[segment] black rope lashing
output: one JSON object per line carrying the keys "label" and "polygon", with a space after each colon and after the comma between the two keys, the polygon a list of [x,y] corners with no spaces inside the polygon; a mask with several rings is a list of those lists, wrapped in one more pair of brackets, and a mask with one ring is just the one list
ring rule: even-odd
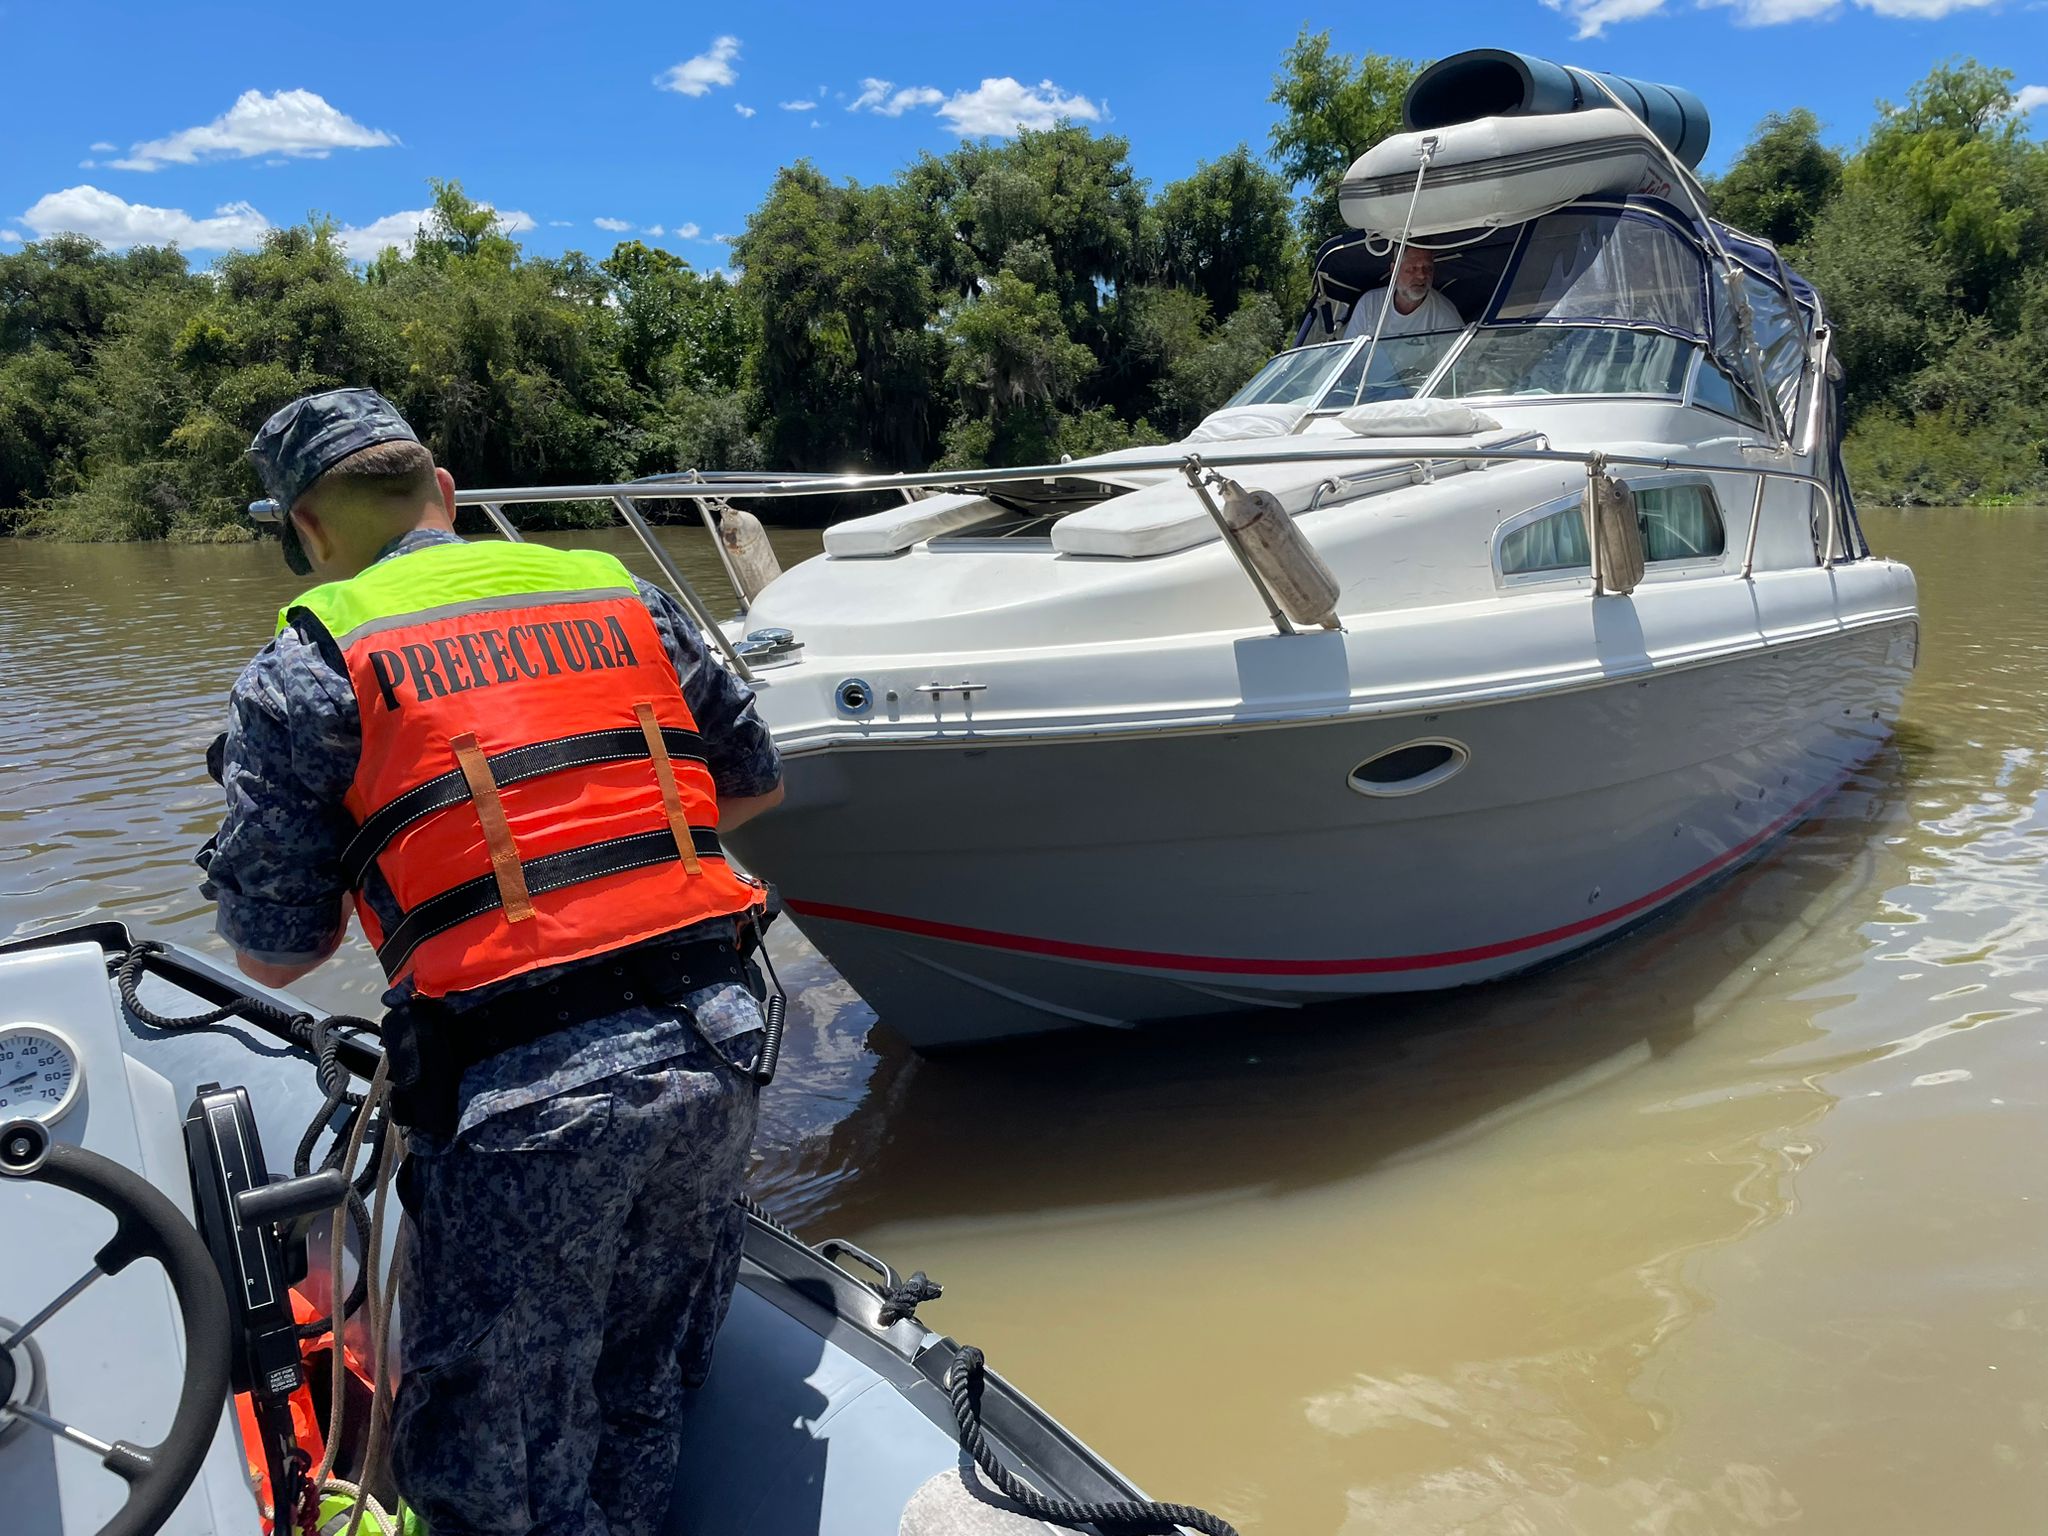
{"label": "black rope lashing", "polygon": [[915,1320],[917,1307],[924,1302],[940,1299],[944,1288],[937,1282],[930,1280],[923,1271],[915,1271],[909,1277],[900,1280],[885,1291],[878,1319],[879,1323],[886,1327],[903,1320]]}
{"label": "black rope lashing", "polygon": [[1219,1517],[1195,1507],[1158,1501],[1118,1501],[1084,1502],[1049,1499],[1028,1486],[1001,1464],[988,1444],[980,1424],[980,1403],[986,1360],[980,1349],[962,1345],[947,1375],[948,1396],[959,1427],[961,1446],[1002,1494],[1034,1516],[1052,1524],[1073,1528],[1091,1524],[1122,1536],[1161,1533],[1168,1536],[1178,1527],[1212,1536],[1239,1536],[1234,1527]]}
{"label": "black rope lashing", "polygon": [[[324,1099],[294,1152],[293,1175],[308,1175],[319,1138],[344,1106],[351,1110],[321,1167],[337,1167],[365,1097],[349,1088],[354,1076],[340,1061],[336,1024],[370,1030],[369,1021],[341,1014],[322,1019],[308,1012],[289,1012],[254,994],[244,994],[217,1008],[186,1016],[163,1015],[142,1004],[138,992],[148,959],[167,952],[163,944],[145,939],[134,944],[120,959],[113,972],[123,1004],[142,1025],[165,1031],[217,1028],[236,1016],[273,1025],[313,1059]],[[351,1188],[344,1207],[366,1253],[371,1225],[363,1184],[374,1174],[374,1156],[364,1178]],[[343,1321],[356,1315],[367,1299],[369,1276],[361,1268],[343,1304]],[[332,1314],[297,1326],[296,1333],[302,1339],[314,1338],[333,1330]],[[382,1135],[382,1118],[367,1130],[366,1146]]]}

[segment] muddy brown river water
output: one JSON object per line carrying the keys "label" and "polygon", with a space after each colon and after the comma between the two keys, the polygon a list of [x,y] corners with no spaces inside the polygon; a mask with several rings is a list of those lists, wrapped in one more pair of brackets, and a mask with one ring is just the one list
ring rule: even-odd
{"label": "muddy brown river water", "polygon": [[[947,1283],[930,1321],[968,1341],[1157,1496],[1209,1504],[1255,1536],[1382,1533],[2039,1532],[2048,1523],[2048,536],[2048,512],[1870,513],[1872,544],[1915,565],[1925,614],[1921,662],[1894,745],[1767,856],[1642,931],[1550,973],[1470,991],[921,1061],[903,1050],[793,932],[775,945],[795,998],[783,1071],[765,1104],[756,1189],[812,1237],[837,1232]],[[154,935],[218,948],[189,857],[219,818],[201,759],[230,681],[294,586],[271,548],[72,547],[0,540],[0,935],[113,916]],[[375,966],[359,942],[300,990],[330,1008],[375,1003]],[[724,592],[702,535],[675,531],[671,546],[706,591]],[[800,532],[778,536],[786,561],[817,545]]]}

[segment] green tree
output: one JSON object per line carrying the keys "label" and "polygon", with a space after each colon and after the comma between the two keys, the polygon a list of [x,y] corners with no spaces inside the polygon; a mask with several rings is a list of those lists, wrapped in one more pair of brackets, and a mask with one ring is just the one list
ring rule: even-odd
{"label": "green tree", "polygon": [[933,320],[938,306],[926,254],[937,241],[927,208],[902,188],[831,184],[807,161],[783,170],[732,252],[741,269],[740,296],[759,326],[746,369],[747,384],[765,412],[761,433],[769,453],[778,462],[801,467],[916,467],[928,461],[933,433],[933,403],[944,362]]}
{"label": "green tree", "polygon": [[1004,270],[978,298],[956,308],[948,323],[946,378],[963,405],[962,421],[987,424],[990,433],[980,451],[988,464],[1038,463],[1054,455],[1060,407],[1071,401],[1096,362],[1090,349],[1067,336],[1056,295],[1040,291],[1023,278]]}
{"label": "green tree", "polygon": [[1331,51],[1329,32],[1310,34],[1305,26],[1286,54],[1269,100],[1282,108],[1283,117],[1271,130],[1273,156],[1293,185],[1308,187],[1300,202],[1299,221],[1311,249],[1344,228],[1337,196],[1345,171],[1367,148],[1402,129],[1401,103],[1419,68],[1416,62],[1371,52],[1358,59]]}
{"label": "green tree", "polygon": [[1292,293],[1303,288],[1294,234],[1289,219],[1289,188],[1284,178],[1256,162],[1242,143],[1226,157],[1199,165],[1193,175],[1166,186],[1153,206],[1150,221],[1153,280],[1201,294],[1218,320],[1229,318],[1247,292]]}
{"label": "green tree", "polygon": [[1725,174],[1709,186],[1718,217],[1737,228],[1787,247],[1806,238],[1823,208],[1839,188],[1843,170],[1842,155],[1820,142],[1820,121],[1805,107],[1786,113],[1771,113],[1756,128],[1743,152]]}
{"label": "green tree", "polygon": [[1902,217],[1914,223],[1956,275],[1966,302],[1974,311],[1987,305],[2015,270],[2023,250],[2036,249],[2048,234],[2048,149],[2026,137],[2023,121],[2014,113],[2013,74],[1968,60],[1938,66],[1913,88],[1903,108],[1880,102],[1880,118],[1849,172]]}

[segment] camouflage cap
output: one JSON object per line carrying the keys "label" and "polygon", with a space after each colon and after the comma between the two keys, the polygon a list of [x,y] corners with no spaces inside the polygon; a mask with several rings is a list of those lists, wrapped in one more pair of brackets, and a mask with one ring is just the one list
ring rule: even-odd
{"label": "camouflage cap", "polygon": [[360,450],[392,441],[418,442],[417,435],[396,409],[377,392],[366,388],[343,388],[305,396],[281,408],[260,427],[248,450],[261,483],[275,504],[274,519],[280,526],[287,566],[299,575],[310,570],[289,515],[291,507],[328,469]]}

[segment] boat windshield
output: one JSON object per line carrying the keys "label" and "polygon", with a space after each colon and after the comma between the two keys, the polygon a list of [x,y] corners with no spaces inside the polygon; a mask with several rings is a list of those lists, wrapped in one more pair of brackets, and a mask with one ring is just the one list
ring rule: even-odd
{"label": "boat windshield", "polygon": [[1433,394],[1445,398],[1487,395],[1529,396],[1621,394],[1680,395],[1695,346],[1669,334],[1604,326],[1545,326],[1481,327],[1440,380]]}
{"label": "boat windshield", "polygon": [[1420,393],[1446,352],[1463,332],[1459,330],[1421,333],[1380,339],[1376,349],[1360,346],[1313,409],[1321,411],[1342,410],[1361,403],[1413,397]]}
{"label": "boat windshield", "polygon": [[1641,209],[1616,211],[1576,211],[1550,215],[1536,221],[1516,255],[1507,285],[1488,319],[1491,323],[1599,323],[1657,328],[1703,342],[1708,334],[1708,287],[1705,255],[1670,221]]}
{"label": "boat windshield", "polygon": [[1433,393],[1443,396],[1681,395],[1693,354],[1708,337],[1709,288],[1704,254],[1673,220],[1646,209],[1564,211],[1537,220],[1523,239],[1486,321],[1446,371]]}
{"label": "boat windshield", "polygon": [[1235,395],[1228,400],[1225,408],[1250,405],[1311,405],[1357,343],[1349,340],[1326,343],[1285,352],[1274,357]]}

